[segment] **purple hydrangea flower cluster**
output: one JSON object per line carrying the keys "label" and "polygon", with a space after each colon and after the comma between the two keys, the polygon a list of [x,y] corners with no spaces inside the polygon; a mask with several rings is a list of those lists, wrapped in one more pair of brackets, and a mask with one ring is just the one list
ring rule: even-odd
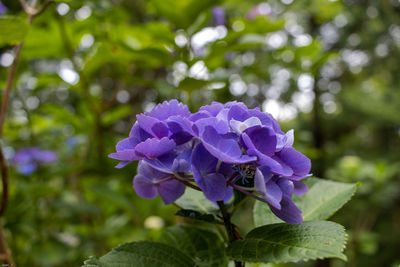
{"label": "purple hydrangea flower cluster", "polygon": [[307,193],[307,186],[299,180],[309,175],[311,164],[310,160],[292,147],[294,138],[293,129],[284,134],[277,122],[270,114],[261,112],[258,108],[248,109],[245,104],[238,102],[229,102],[225,104],[214,102],[210,105],[201,107],[197,113],[191,113],[187,106],[174,100],[157,105],[152,111],[137,115],[137,120],[130,132],[129,137],[119,142],[116,147],[117,152],[108,156],[122,161],[116,166],[120,168],[133,161],[139,160],[138,172],[133,181],[134,188],[138,195],[144,198],[154,198],[159,194],[166,204],[172,203],[182,196],[187,185],[195,183],[203,192],[206,198],[212,202],[230,200],[235,189],[268,203],[273,213],[286,222],[294,224],[303,222],[301,213],[292,200],[292,194],[301,195]]}
{"label": "purple hydrangea flower cluster", "polygon": [[42,150],[36,147],[26,147],[22,148],[15,153],[12,159],[12,161],[16,166],[19,173],[26,175],[33,173],[38,167],[44,164],[53,162],[57,160],[57,154],[50,150]]}

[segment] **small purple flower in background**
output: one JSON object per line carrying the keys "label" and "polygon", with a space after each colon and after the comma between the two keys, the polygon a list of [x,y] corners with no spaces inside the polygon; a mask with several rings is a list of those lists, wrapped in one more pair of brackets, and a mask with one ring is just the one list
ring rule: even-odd
{"label": "small purple flower in background", "polygon": [[44,164],[53,162],[57,160],[57,154],[50,150],[41,150],[36,147],[26,147],[17,151],[11,160],[17,166],[17,171],[24,175],[28,175],[34,172],[36,169]]}
{"label": "small purple flower in background", "polygon": [[225,12],[224,8],[217,6],[212,9],[213,21],[216,26],[221,25],[225,25],[226,21],[225,20]]}
{"label": "small purple flower in background", "polygon": [[134,187],[138,195],[145,198],[154,198],[159,194],[166,204],[173,203],[184,194],[186,185],[202,191],[207,199],[213,202],[230,200],[234,189],[267,203],[274,214],[286,222],[294,225],[303,221],[301,213],[292,200],[292,194],[303,195],[309,190],[300,180],[308,176],[311,168],[311,160],[293,148],[294,135],[292,130],[284,133],[277,122],[270,114],[261,112],[258,108],[248,109],[246,105],[240,102],[229,102],[225,104],[216,102],[202,107],[195,113],[190,113],[187,106],[174,100],[157,105],[152,111],[137,115],[137,121],[133,126],[128,138],[119,142],[116,147],[117,152],[108,156],[122,161],[116,166],[120,168],[133,161],[139,160],[138,174],[134,177]]}
{"label": "small purple flower in background", "polygon": [[0,15],[6,13],[8,9],[7,9],[4,5],[0,0]]}

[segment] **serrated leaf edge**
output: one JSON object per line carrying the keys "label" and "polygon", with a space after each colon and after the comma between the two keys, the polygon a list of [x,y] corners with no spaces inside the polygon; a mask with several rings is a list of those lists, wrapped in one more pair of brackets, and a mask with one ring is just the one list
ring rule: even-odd
{"label": "serrated leaf edge", "polygon": [[[331,217],[339,210],[350,201],[353,196],[355,195],[356,191],[359,186],[359,183],[351,183],[353,184],[347,183],[341,183],[343,184],[350,185],[354,186],[352,193],[349,197],[347,201],[345,202],[340,206],[336,209],[329,215],[323,219],[321,221],[329,219]],[[306,213],[309,214],[310,214],[314,211],[318,209],[321,205],[316,208],[315,208],[310,212]],[[330,200],[337,196],[339,194],[337,194],[330,198],[328,199]],[[324,179],[316,178],[317,179],[323,180]],[[303,218],[307,216],[305,215],[303,215]],[[335,182],[337,181],[333,181],[331,182]],[[340,183],[342,182],[338,182],[336,183]]]}
{"label": "serrated leaf edge", "polygon": [[[324,259],[327,258],[337,258],[347,262],[347,256],[343,253],[348,241],[348,235],[345,230],[344,226],[341,225],[337,223],[334,223],[341,227],[344,233],[343,245],[339,252],[340,253],[342,257],[335,257],[337,256],[329,257],[311,257],[304,259],[297,259],[306,262],[310,260]],[[241,258],[232,256],[227,253],[228,258],[238,261],[243,261],[243,259]],[[267,263],[288,263],[293,262],[295,261],[291,261],[287,260],[289,261],[270,261]],[[252,263],[259,263],[261,262],[248,260],[246,262]],[[258,240],[254,238],[246,238],[243,240],[249,240],[253,239],[254,240]],[[274,224],[267,224],[269,226]],[[304,247],[298,247],[301,248],[306,248]]]}

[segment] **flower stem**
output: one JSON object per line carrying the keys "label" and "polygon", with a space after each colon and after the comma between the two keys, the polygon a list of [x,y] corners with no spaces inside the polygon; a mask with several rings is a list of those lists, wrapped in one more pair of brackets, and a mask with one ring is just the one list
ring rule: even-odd
{"label": "flower stem", "polygon": [[173,178],[174,178],[179,181],[186,185],[187,186],[188,186],[198,191],[202,191],[199,187],[191,183],[184,178],[180,176],[177,174],[175,174]]}
{"label": "flower stem", "polygon": [[[233,226],[230,219],[230,215],[223,201],[217,201],[217,203],[221,212],[223,218],[224,224],[226,230],[228,235],[229,241],[231,243],[238,239],[235,234]],[[246,263],[242,262],[235,261],[235,267],[243,267],[246,265],[244,264]]]}
{"label": "flower stem", "polygon": [[243,189],[231,182],[228,182],[228,184],[232,186],[235,189],[255,199],[263,202],[268,204],[268,202],[264,199],[253,194]]}

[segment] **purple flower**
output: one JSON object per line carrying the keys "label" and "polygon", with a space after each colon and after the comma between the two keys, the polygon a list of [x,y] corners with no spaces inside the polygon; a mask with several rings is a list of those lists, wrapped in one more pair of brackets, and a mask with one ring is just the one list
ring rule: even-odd
{"label": "purple flower", "polygon": [[225,25],[225,12],[224,8],[217,6],[212,9],[213,19],[215,25]]}
{"label": "purple flower", "polygon": [[122,167],[132,161],[139,160],[138,174],[134,177],[134,188],[139,196],[150,198],[160,195],[166,204],[174,203],[183,193],[186,185],[202,190],[205,197],[212,202],[228,200],[233,196],[233,189],[241,191],[267,203],[275,215],[289,223],[302,223],[302,214],[291,199],[293,194],[301,195],[307,193],[307,187],[300,180],[308,176],[311,166],[310,160],[292,147],[294,139],[293,129],[284,134],[277,122],[272,116],[257,109],[248,109],[245,104],[235,101],[224,104],[216,102],[202,107],[195,113],[190,113],[187,107],[175,100],[170,100],[155,107],[152,111],[137,115],[137,121],[133,126],[128,138],[119,142],[116,147],[117,152],[109,156],[122,161],[116,167]]}
{"label": "purple flower", "polygon": [[215,102],[210,105],[202,107],[197,113],[192,115],[191,119],[194,123],[194,131],[206,150],[217,159],[228,164],[232,164],[236,173],[231,185],[239,189],[249,191],[255,191],[263,197],[277,216],[289,223],[302,223],[301,212],[290,199],[292,195],[300,192],[296,190],[286,190],[283,186],[287,182],[298,188],[307,189],[305,185],[298,180],[308,176],[311,166],[311,161],[301,153],[292,148],[294,137],[292,129],[285,134],[280,128],[278,123],[272,116],[257,109],[248,109],[243,103],[231,102],[224,104]]}
{"label": "purple flower", "polygon": [[230,199],[229,195],[232,196],[232,191],[228,190],[227,182],[227,178],[231,176],[233,172],[231,165],[224,163],[216,158],[205,149],[204,145],[200,143],[196,147],[193,152],[192,159],[192,166],[193,176],[197,184],[203,191],[207,199],[214,201],[220,201],[226,198]]}
{"label": "purple flower", "polygon": [[155,159],[175,149],[177,146],[187,142],[192,138],[191,132],[192,132],[191,126],[192,124],[189,120],[190,113],[186,105],[184,105],[175,100],[166,101],[161,104],[156,106],[152,111],[137,115],[137,121],[132,128],[128,138],[124,139],[117,144],[116,148],[117,152],[108,156],[122,161],[116,167],[121,168],[130,162],[145,159]]}
{"label": "purple flower", "polygon": [[173,179],[173,175],[159,171],[151,166],[147,163],[141,160],[138,167],[138,172],[133,181],[133,185],[135,190],[138,195],[144,198],[150,199],[154,198],[158,195],[160,195],[165,204],[170,204],[174,202],[181,196],[182,196],[185,190],[185,185],[177,180]]}
{"label": "purple flower", "polygon": [[0,15],[6,13],[8,9],[6,8],[8,7],[4,6],[4,5],[0,0]]}
{"label": "purple flower", "polygon": [[36,147],[26,147],[17,151],[13,157],[12,162],[16,165],[17,169],[21,174],[28,175],[35,171],[38,167],[46,163],[50,163],[56,161],[57,157],[56,153],[50,150],[41,150]]}

